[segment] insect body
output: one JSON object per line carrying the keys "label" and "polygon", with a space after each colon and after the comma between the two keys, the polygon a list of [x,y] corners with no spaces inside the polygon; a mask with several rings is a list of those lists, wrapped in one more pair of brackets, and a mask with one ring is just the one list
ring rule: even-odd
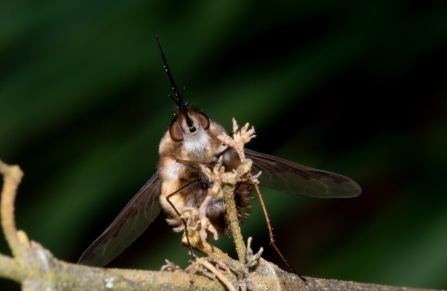
{"label": "insect body", "polygon": [[[225,143],[217,137],[225,132],[222,126],[211,120],[203,113],[186,104],[176,87],[160,44],[160,50],[175,96],[171,97],[178,106],[174,119],[161,141],[159,149],[160,158],[157,171],[132,199],[113,222],[83,254],[78,263],[99,266],[105,265],[117,256],[145,231],[162,209],[166,214],[168,224],[172,225],[176,231],[186,231],[185,214],[198,215],[202,224],[206,224],[206,230],[217,236],[217,232],[225,233],[229,229],[224,198],[217,195],[207,195],[212,184],[204,173],[203,168],[213,168],[220,160],[225,171],[232,171],[242,164],[234,148]],[[347,177],[307,167],[276,157],[245,149],[245,156],[253,161],[252,170],[253,174],[262,173],[258,179],[261,186],[266,186],[283,192],[320,198],[347,197],[358,196],[361,192],[359,185]],[[241,182],[235,187],[235,200],[239,222],[244,220],[250,208],[249,201],[252,197],[252,184]]]}
{"label": "insect body", "polygon": [[[218,136],[226,132],[221,126],[212,121],[204,114],[195,110],[190,106],[186,106],[186,115],[182,114],[180,109],[176,111],[175,119],[161,141],[159,150],[160,158],[158,169],[158,174],[161,180],[161,190],[160,203],[165,213],[168,217],[167,222],[178,230],[183,230],[183,224],[178,214],[189,210],[193,212],[202,208],[205,213],[205,218],[210,220],[212,227],[219,232],[226,232],[228,228],[228,222],[225,217],[226,208],[223,196],[211,197],[209,202],[207,194],[211,184],[200,168],[204,166],[209,168],[215,165],[221,156],[223,165],[227,172],[237,168],[240,163],[238,156],[234,149],[223,143]],[[248,201],[251,197],[251,185],[240,184],[235,193],[238,212],[240,221],[244,219],[249,208]],[[185,116],[189,117],[192,127],[188,126]]]}

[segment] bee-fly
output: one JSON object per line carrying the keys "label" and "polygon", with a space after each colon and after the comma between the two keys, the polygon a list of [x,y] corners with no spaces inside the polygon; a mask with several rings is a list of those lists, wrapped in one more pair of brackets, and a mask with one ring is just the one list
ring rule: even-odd
{"label": "bee-fly", "polygon": [[[185,103],[175,84],[160,43],[157,38],[160,51],[174,93],[171,97],[177,105],[177,110],[168,130],[161,139],[159,150],[160,158],[157,171],[131,200],[107,229],[89,246],[77,263],[98,266],[103,266],[115,258],[139,236],[143,233],[159,213],[162,208],[167,217],[167,222],[177,231],[187,232],[184,214],[189,211],[200,209],[210,224],[210,229],[225,234],[229,229],[229,222],[226,213],[226,205],[223,197],[212,197],[207,200],[207,191],[212,186],[203,171],[203,167],[211,168],[220,161],[227,172],[237,169],[242,162],[234,149],[221,141],[218,136],[225,133],[224,127],[208,118],[206,114]],[[361,192],[359,185],[349,178],[336,174],[303,166],[277,157],[245,149],[245,156],[253,161],[252,168],[253,175],[263,171],[258,178],[259,184],[282,192],[320,198],[337,198],[358,196]],[[252,183],[240,183],[235,189],[235,200],[238,218],[240,222],[245,219],[250,208],[249,201],[252,197]]]}

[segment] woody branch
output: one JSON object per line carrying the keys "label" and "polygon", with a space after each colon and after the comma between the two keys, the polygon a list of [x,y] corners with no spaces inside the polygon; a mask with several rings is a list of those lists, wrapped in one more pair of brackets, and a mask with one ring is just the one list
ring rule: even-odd
{"label": "woody branch", "polygon": [[[1,195],[1,224],[7,243],[12,251],[13,257],[0,254],[0,277],[12,280],[22,285],[22,290],[105,290],[109,289],[118,290],[147,290],[152,289],[177,290],[181,289],[220,290],[226,290],[217,280],[212,280],[204,276],[190,274],[177,270],[173,272],[161,272],[134,270],[98,268],[73,264],[56,259],[50,252],[37,243],[29,240],[24,232],[16,229],[14,218],[14,200],[23,174],[18,166],[10,166],[0,161],[0,171],[4,179]],[[307,287],[296,275],[285,272],[267,261],[260,259],[259,265],[250,275],[250,280],[257,283],[251,290],[345,290],[422,291],[428,289],[416,289],[331,280],[309,278]],[[228,273],[229,281],[234,282],[238,279]]]}

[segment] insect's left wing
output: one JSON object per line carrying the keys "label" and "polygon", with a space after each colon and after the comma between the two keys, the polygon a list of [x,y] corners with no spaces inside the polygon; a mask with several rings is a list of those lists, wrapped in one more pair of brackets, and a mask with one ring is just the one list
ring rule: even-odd
{"label": "insect's left wing", "polygon": [[252,169],[252,173],[256,175],[259,171],[263,171],[261,175],[258,179],[260,183],[259,185],[268,187],[282,192],[320,198],[341,198],[354,197],[361,194],[361,188],[356,182],[344,176],[321,170],[310,168],[287,160],[246,149],[245,150],[245,156],[253,161]]}
{"label": "insect's left wing", "polygon": [[154,219],[157,217],[161,209],[159,201],[161,190],[161,179],[156,172],[146,183],[126,206],[110,225],[88,248],[79,259],[78,264],[82,264],[94,266],[102,266],[108,263],[116,257],[143,233]]}

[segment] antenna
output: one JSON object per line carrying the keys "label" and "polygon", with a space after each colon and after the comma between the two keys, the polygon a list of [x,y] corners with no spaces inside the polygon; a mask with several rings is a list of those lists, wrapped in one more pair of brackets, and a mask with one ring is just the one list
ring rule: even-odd
{"label": "antenna", "polygon": [[169,95],[174,101],[180,109],[185,118],[187,126],[189,127],[190,131],[190,132],[194,132],[196,130],[188,114],[186,109],[186,105],[183,98],[179,92],[176,85],[171,73],[169,66],[159,39],[157,34],[156,37],[158,44],[160,52],[162,58],[164,63],[164,67],[168,75],[175,97]]}

